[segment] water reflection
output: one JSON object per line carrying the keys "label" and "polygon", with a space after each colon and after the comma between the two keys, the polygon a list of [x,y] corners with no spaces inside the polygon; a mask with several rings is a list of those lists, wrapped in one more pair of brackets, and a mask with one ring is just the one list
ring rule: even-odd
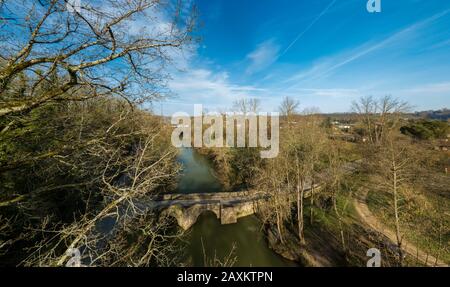
{"label": "water reflection", "polygon": [[269,248],[265,239],[263,233],[260,229],[261,225],[259,220],[254,215],[239,219],[236,224],[222,225],[213,213],[206,212],[201,215],[196,223],[191,229],[189,244],[186,250],[189,264],[196,267],[200,267],[205,266],[205,256],[207,262],[213,260],[214,256],[222,262],[227,258],[235,245],[233,256],[237,260],[233,266],[240,267],[273,267],[296,266],[294,262],[286,260],[274,252]]}
{"label": "water reflection", "polygon": [[222,191],[223,187],[219,181],[215,176],[213,167],[210,161],[204,156],[191,149],[186,148],[179,151],[178,161],[183,165],[183,171],[180,178],[176,192],[179,193],[210,193]]}
{"label": "water reflection", "polygon": [[[239,219],[237,223],[226,225],[221,225],[220,222],[212,212],[205,212],[199,216],[198,220],[189,231],[188,245],[185,250],[186,260],[189,265],[196,266],[205,266],[205,256],[207,261],[212,261],[215,257],[221,261],[229,255],[234,245],[235,245],[234,255],[237,260],[234,266],[238,266],[247,267],[251,266],[260,267],[267,267],[296,266],[295,263],[284,259],[269,248],[261,230],[261,224],[255,215]],[[192,149],[181,149],[179,156],[179,160],[183,165],[183,172],[180,178],[176,192],[181,193],[203,193],[220,192],[223,188],[219,181],[214,175],[214,170],[209,160]]]}

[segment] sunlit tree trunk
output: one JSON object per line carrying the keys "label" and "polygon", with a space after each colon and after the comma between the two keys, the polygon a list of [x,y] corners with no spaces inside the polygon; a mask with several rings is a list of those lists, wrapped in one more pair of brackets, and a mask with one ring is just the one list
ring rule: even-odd
{"label": "sunlit tree trunk", "polygon": [[[281,243],[284,244],[284,240],[282,231],[282,227],[281,212],[282,207],[280,207],[278,202],[278,198],[276,195],[275,200],[276,212],[277,228]],[[280,189],[277,190],[280,192]]]}
{"label": "sunlit tree trunk", "polygon": [[297,210],[298,230],[298,234],[301,245],[305,243],[304,234],[304,201],[303,203],[304,197],[304,182],[302,178],[301,180],[299,175],[298,174],[299,183],[298,181],[297,190]]}
{"label": "sunlit tree trunk", "polygon": [[394,207],[395,224],[396,234],[397,244],[399,260],[399,265],[402,266],[403,262],[402,242],[402,238],[400,232],[399,216],[398,207],[398,189],[397,168],[394,155],[393,156],[392,166],[393,178],[393,185]]}
{"label": "sunlit tree trunk", "polygon": [[313,179],[312,181],[311,187],[310,202],[310,224],[313,225],[313,224],[314,218],[313,220],[314,214],[314,193],[315,189],[314,186],[315,184]]}

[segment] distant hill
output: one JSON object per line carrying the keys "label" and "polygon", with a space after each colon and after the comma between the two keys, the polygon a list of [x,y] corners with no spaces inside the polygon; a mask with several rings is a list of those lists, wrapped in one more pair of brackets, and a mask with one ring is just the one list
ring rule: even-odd
{"label": "distant hill", "polygon": [[[406,117],[429,119],[437,120],[448,121],[450,120],[450,109],[444,108],[440,110],[416,111],[418,112],[409,113],[405,114]],[[356,113],[324,113],[326,114],[321,114],[322,116],[327,117],[344,122],[350,122],[355,119]]]}
{"label": "distant hill", "polygon": [[444,108],[444,109],[433,111],[434,110],[427,111],[415,112],[414,115],[418,117],[429,119],[441,120],[448,121],[450,118],[450,109]]}

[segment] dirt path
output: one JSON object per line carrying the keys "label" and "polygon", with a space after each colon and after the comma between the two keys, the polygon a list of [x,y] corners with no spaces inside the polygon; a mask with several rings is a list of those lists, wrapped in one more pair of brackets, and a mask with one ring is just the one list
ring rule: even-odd
{"label": "dirt path", "polygon": [[[378,220],[371,212],[366,202],[367,190],[362,192],[355,200],[355,208],[358,214],[365,224],[376,231],[384,235],[388,238],[393,242],[396,242],[396,235],[394,231],[390,229]],[[418,257],[419,261],[428,266],[435,267],[433,266],[443,267],[449,266],[440,260],[436,260],[436,258],[419,249],[414,245],[405,239],[403,239],[402,247],[403,251],[407,253],[413,258]]]}

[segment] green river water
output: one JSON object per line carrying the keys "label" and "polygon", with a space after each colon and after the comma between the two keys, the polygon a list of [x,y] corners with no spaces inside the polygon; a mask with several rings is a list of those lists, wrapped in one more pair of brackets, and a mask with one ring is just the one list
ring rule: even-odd
{"label": "green river water", "polygon": [[[189,231],[188,240],[188,244],[185,250],[187,263],[192,266],[205,266],[205,254],[208,261],[215,257],[222,261],[231,251],[235,245],[233,256],[237,259],[234,266],[243,267],[255,266],[256,267],[270,267],[297,266],[294,262],[286,260],[271,250],[268,246],[261,228],[261,223],[254,215],[239,219],[237,223],[226,225],[221,225],[220,222],[212,212],[205,212],[199,216],[198,220]],[[179,193],[204,193],[219,192],[223,190],[221,183],[214,175],[214,170],[210,162],[207,158],[191,149],[181,149],[178,159],[183,166],[183,172],[179,180],[177,191]]]}

